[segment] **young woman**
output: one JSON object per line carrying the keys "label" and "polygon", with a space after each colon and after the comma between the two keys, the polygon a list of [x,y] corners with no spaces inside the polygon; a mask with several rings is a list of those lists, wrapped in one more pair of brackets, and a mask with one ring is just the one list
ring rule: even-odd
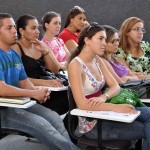
{"label": "young woman", "polygon": [[[23,15],[17,20],[16,25],[17,25],[18,41],[13,47],[20,55],[26,71],[27,75],[32,83],[36,86],[50,86],[58,87],[63,86],[62,84],[62,80],[56,79],[51,79],[52,76],[48,70],[55,71],[56,69],[56,73],[58,71],[57,64],[56,66],[51,56],[55,57],[53,54],[52,50],[49,50],[49,49],[44,42],[38,40],[39,34],[39,24],[36,18],[36,17],[29,15]],[[68,108],[67,91],[61,91],[53,92],[55,91],[51,92],[51,98],[45,103],[43,105],[51,109],[56,111],[57,113],[62,114],[66,113],[68,110]]]}
{"label": "young woman", "polygon": [[85,22],[86,20],[86,15],[84,9],[78,6],[74,6],[70,11],[68,14],[67,18],[63,31],[59,34],[59,38],[63,39],[64,42],[66,46],[70,52],[74,52],[72,51],[78,46],[77,42],[78,44],[78,37],[79,33],[83,28],[87,22]]}
{"label": "young woman", "polygon": [[138,80],[138,77],[128,68],[121,63],[114,54],[115,53],[118,51],[119,41],[120,41],[118,33],[118,31],[114,28],[110,26],[106,25],[103,26],[105,29],[107,37],[106,40],[107,46],[106,44],[104,55],[102,56],[106,59],[103,59],[108,69],[116,80],[117,80],[118,83],[121,84],[128,81],[133,80]]}
{"label": "young woman", "polygon": [[59,33],[61,26],[61,18],[60,14],[50,11],[52,12],[49,12],[45,13],[42,19],[42,26],[44,31],[45,31],[44,35],[42,39],[42,41],[48,45],[52,50],[56,58],[61,69],[65,70],[67,66],[67,61],[70,55],[70,53],[66,47],[62,39],[61,39],[57,37],[54,37]]}
{"label": "young woman", "polygon": [[[126,140],[139,139],[143,138],[145,140],[143,150],[150,150],[150,132],[149,128],[150,124],[150,111],[149,107],[141,107],[135,108],[131,105],[125,104],[115,104],[105,103],[105,101],[118,94],[120,90],[118,83],[113,78],[103,62],[99,56],[103,55],[105,48],[106,44],[105,40],[106,38],[106,34],[104,28],[96,24],[91,24],[91,25],[83,29],[80,34],[79,39],[78,46],[75,52],[72,56],[72,60],[69,65],[68,71],[69,75],[69,80],[70,84],[76,104],[79,109],[101,111],[99,110],[108,111],[112,111],[124,113],[136,113],[136,109],[137,110],[141,111],[141,115],[134,122],[130,124],[108,121],[103,121],[102,127],[103,131],[103,139],[115,139]],[[84,134],[90,138],[97,138],[97,124],[96,120],[89,121],[84,117],[79,117],[79,133]],[[106,93],[102,94],[101,90],[105,84],[105,81],[109,87],[109,89]]]}
{"label": "young woman", "polygon": [[144,23],[142,19],[135,17],[130,17],[124,21],[121,27],[119,32],[120,36],[120,43],[119,48],[120,46],[119,52],[118,50],[117,55],[124,64],[126,61],[127,66],[133,71],[135,71],[137,76],[140,78],[150,78],[150,56],[149,58],[150,52],[150,47],[148,42],[146,42],[142,41],[143,37],[144,32],[145,34]]}

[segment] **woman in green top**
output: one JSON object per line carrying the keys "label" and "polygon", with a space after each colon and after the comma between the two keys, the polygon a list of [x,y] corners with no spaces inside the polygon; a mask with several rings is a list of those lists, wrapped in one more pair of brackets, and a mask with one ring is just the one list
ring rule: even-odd
{"label": "woman in green top", "polygon": [[119,58],[122,63],[127,66],[133,71],[134,71],[136,75],[140,78],[150,78],[150,46],[148,42],[146,42],[142,41],[143,37],[144,32],[145,34],[144,23],[142,19],[135,17],[130,17],[124,21],[121,27],[119,32],[120,36],[120,46],[119,44],[120,49],[119,50],[116,54]]}

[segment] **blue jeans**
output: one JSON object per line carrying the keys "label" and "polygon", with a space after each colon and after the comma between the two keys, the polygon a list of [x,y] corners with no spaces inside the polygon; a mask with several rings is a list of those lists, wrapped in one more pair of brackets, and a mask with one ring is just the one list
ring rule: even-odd
{"label": "blue jeans", "polygon": [[0,109],[1,111],[2,123],[2,127],[5,128],[18,130],[27,133],[36,138],[40,141],[45,144],[52,150],[79,150],[71,141],[69,136],[67,132],[61,119],[57,113],[49,109],[44,107],[39,104],[37,104],[27,109],[9,108]]}
{"label": "blue jeans", "polygon": [[[140,111],[141,111],[141,115],[132,123],[126,123],[116,122],[104,120],[102,123],[102,138],[105,140],[116,140],[114,139],[121,140],[131,140],[140,139],[144,139],[143,146],[142,150],[150,150],[150,108],[148,107],[137,107],[136,109]],[[86,136],[90,138],[95,139],[97,138],[97,126],[95,126],[92,130],[86,133]]]}

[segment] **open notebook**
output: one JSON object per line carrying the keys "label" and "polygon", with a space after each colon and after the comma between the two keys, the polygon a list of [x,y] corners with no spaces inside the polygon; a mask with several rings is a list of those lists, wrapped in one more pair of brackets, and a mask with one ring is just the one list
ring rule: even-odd
{"label": "open notebook", "polygon": [[111,111],[90,111],[77,109],[73,109],[71,112],[72,115],[81,116],[94,118],[108,120],[123,122],[130,123],[134,121],[140,114],[140,112],[139,110],[137,114],[131,114],[119,113]]}
{"label": "open notebook", "polygon": [[0,103],[5,103],[18,104],[24,104],[30,101],[30,98],[28,97],[0,97]]}

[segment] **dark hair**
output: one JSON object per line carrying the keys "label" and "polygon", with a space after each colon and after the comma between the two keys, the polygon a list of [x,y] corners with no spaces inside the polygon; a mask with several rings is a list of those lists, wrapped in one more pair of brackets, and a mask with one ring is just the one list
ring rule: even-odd
{"label": "dark hair", "polygon": [[94,22],[95,23],[92,23],[88,26],[83,29],[80,34],[78,40],[78,45],[74,52],[72,54],[70,58],[69,62],[75,57],[79,55],[85,44],[85,40],[84,42],[85,37],[89,38],[87,39],[91,39],[96,33],[101,31],[105,31],[105,29],[101,26]]}
{"label": "dark hair", "polygon": [[22,38],[21,37],[21,33],[19,31],[20,28],[24,29],[24,31],[28,23],[28,20],[37,19],[36,17],[28,14],[27,14],[25,15],[20,16],[16,22],[17,29],[18,39]]}
{"label": "dark hair", "polygon": [[13,18],[10,14],[6,13],[0,13],[0,27],[3,25],[2,22],[3,19],[8,18]]}
{"label": "dark hair", "polygon": [[46,31],[45,24],[46,23],[48,23],[49,24],[54,17],[60,17],[60,14],[59,14],[55,12],[51,11],[46,13],[45,13],[43,17],[42,16],[42,21],[41,22],[43,30]]}
{"label": "dark hair", "polygon": [[109,42],[114,34],[119,32],[118,31],[118,30],[111,26],[107,25],[103,25],[104,30],[105,29],[107,37],[106,40],[106,42]]}
{"label": "dark hair", "polygon": [[74,6],[69,12],[68,14],[64,28],[68,27],[69,23],[70,25],[70,20],[79,14],[84,13],[86,16],[85,10],[82,8],[78,6]]}

